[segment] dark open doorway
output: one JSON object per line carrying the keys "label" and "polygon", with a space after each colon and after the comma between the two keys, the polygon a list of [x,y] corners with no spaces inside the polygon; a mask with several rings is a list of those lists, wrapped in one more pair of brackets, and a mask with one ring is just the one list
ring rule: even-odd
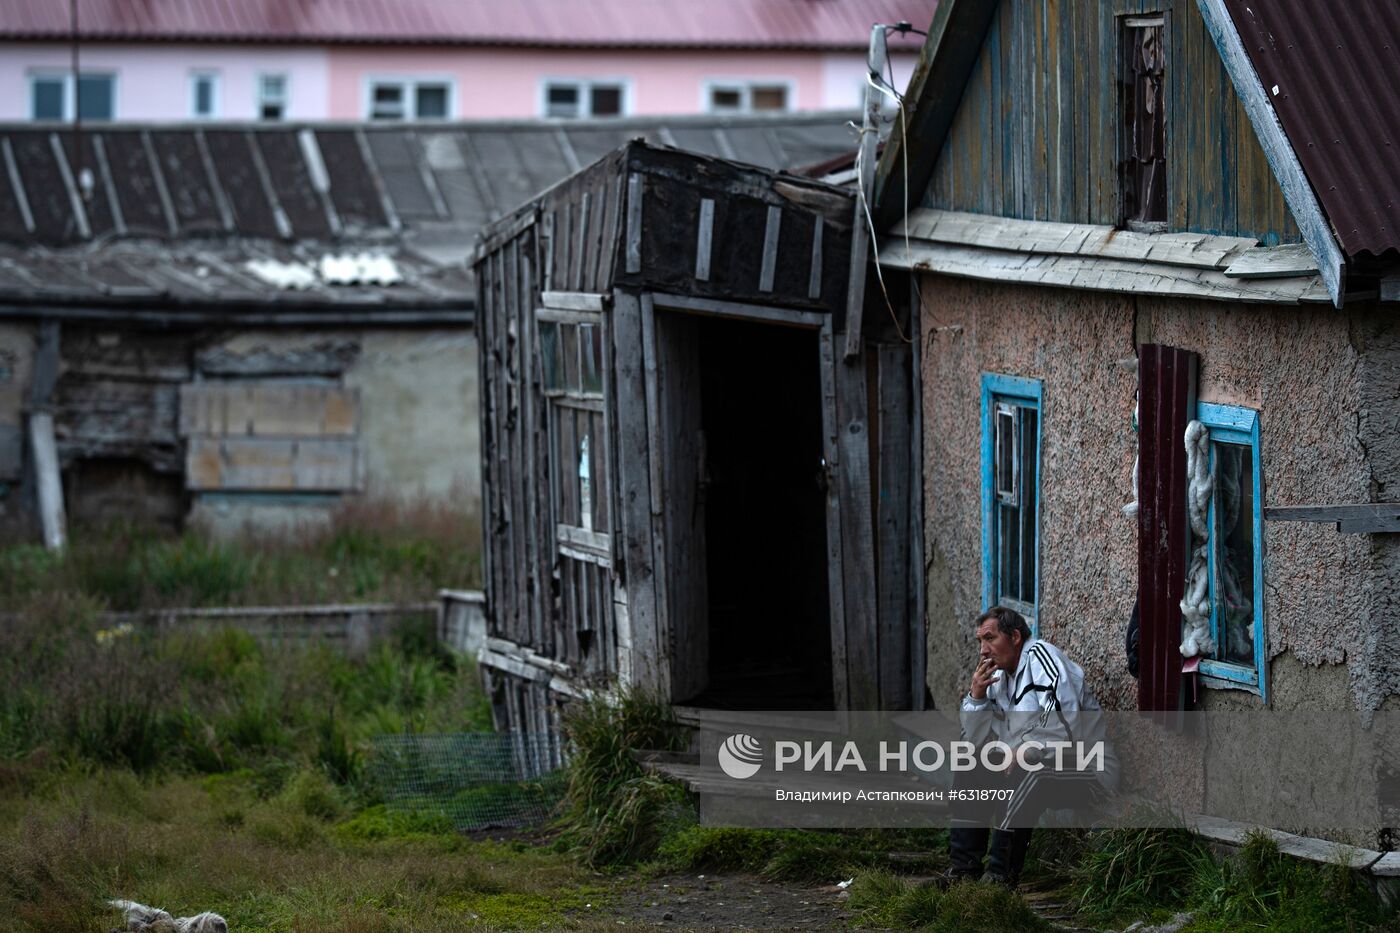
{"label": "dark open doorway", "polygon": [[[698,493],[688,505],[695,520],[687,523],[697,556],[703,553],[703,574],[691,569],[691,591],[703,586],[703,616],[690,623],[705,630],[693,633],[707,648],[690,656],[705,669],[679,679],[704,688],[684,700],[688,705],[726,709],[827,709],[833,706],[831,646],[826,539],[827,504],[822,463],[822,398],[817,335],[814,331],[748,321],[690,317],[674,329],[689,336],[673,348],[693,360],[689,389],[700,401],[689,417],[699,419],[700,441],[694,453]],[[686,595],[673,592],[672,606]]]}

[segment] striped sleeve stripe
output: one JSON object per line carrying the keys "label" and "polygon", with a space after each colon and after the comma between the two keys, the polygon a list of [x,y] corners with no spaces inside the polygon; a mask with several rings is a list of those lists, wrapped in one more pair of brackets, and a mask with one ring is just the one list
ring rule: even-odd
{"label": "striped sleeve stripe", "polygon": [[1041,726],[1047,724],[1050,711],[1060,709],[1057,692],[1060,676],[1059,669],[1047,651],[1039,643],[1031,646],[1032,655],[1040,662],[1050,679],[1049,691],[1050,695],[1050,701],[1041,720]]}

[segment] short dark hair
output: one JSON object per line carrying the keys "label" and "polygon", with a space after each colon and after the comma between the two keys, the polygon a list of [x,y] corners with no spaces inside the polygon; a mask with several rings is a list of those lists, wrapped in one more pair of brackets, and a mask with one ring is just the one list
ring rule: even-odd
{"label": "short dark hair", "polygon": [[975,624],[975,628],[979,628],[985,621],[994,620],[999,630],[1008,637],[1014,632],[1020,632],[1023,642],[1030,640],[1032,636],[1031,630],[1023,616],[1015,610],[1008,607],[998,605],[990,608],[978,617]]}

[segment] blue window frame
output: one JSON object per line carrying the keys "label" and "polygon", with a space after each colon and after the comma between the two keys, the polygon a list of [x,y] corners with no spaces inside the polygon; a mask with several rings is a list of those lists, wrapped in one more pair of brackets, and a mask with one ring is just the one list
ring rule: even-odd
{"label": "blue window frame", "polygon": [[983,543],[983,608],[999,603],[1015,609],[1024,615],[1034,634],[1038,632],[1041,413],[1042,390],[1040,381],[984,372],[981,389],[981,459]]}
{"label": "blue window frame", "polygon": [[1197,418],[1209,431],[1211,457],[1212,495],[1208,519],[1209,541],[1209,589],[1211,604],[1211,633],[1217,649],[1209,656],[1201,659],[1199,668],[1205,685],[1249,690],[1267,701],[1265,634],[1263,606],[1263,504],[1258,413],[1238,407],[1198,402]]}

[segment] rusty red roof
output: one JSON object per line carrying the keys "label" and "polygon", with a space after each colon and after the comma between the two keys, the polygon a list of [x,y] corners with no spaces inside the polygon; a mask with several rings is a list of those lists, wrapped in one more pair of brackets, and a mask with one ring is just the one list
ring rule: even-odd
{"label": "rusty red roof", "polygon": [[1400,4],[1392,0],[1358,0],[1321,4],[1313,0],[1224,0],[1249,57],[1345,253],[1350,257],[1400,250],[1400,93]]}
{"label": "rusty red roof", "polygon": [[[872,24],[907,20],[920,29],[929,26],[935,0],[509,0],[78,0],[79,33],[86,40],[208,41],[320,43],[394,43],[598,47],[729,47],[865,49]],[[50,0],[0,0],[0,38],[66,40],[70,35],[69,3]],[[916,36],[902,40],[916,52]]]}

